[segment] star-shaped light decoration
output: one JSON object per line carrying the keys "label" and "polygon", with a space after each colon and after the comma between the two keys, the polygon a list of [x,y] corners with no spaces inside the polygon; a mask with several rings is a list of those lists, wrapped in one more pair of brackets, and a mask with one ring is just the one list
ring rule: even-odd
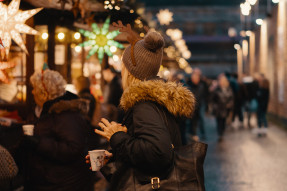
{"label": "star-shaped light decoration", "polygon": [[20,34],[21,33],[36,35],[38,32],[25,24],[24,25],[25,21],[40,11],[43,8],[34,9],[26,11],[23,11],[19,10],[20,0],[12,0],[8,7],[4,4],[0,2],[0,36],[3,40],[6,46],[6,55],[8,55],[11,44],[11,38],[24,50],[27,55],[28,53],[26,47],[24,43]]}
{"label": "star-shaped light decoration", "polygon": [[81,29],[79,31],[80,33],[89,38],[89,40],[78,45],[84,47],[88,46],[92,47],[87,56],[88,60],[93,54],[98,53],[98,58],[101,64],[105,53],[110,57],[114,54],[110,51],[110,47],[114,46],[122,49],[124,46],[118,42],[114,41],[113,39],[121,33],[118,30],[116,31],[109,32],[109,28],[110,18],[108,17],[103,25],[104,26],[100,29],[95,22],[92,25],[92,31],[88,31]]}
{"label": "star-shaped light decoration", "polygon": [[157,14],[157,17],[161,25],[169,25],[171,21],[172,23],[173,19],[173,13],[171,12],[167,9],[163,10],[159,10],[161,11]]}

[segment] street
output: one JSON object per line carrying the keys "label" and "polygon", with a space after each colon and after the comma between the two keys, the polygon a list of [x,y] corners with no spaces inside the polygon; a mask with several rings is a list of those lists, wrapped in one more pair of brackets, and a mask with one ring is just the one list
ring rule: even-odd
{"label": "street", "polygon": [[205,183],[207,191],[283,191],[287,190],[287,168],[286,163],[287,155],[287,151],[286,147],[287,143],[287,132],[271,124],[267,137],[258,137],[248,129],[241,129],[234,130],[230,128],[227,129],[223,142],[219,143],[217,141],[215,122],[212,117],[206,117],[207,142],[209,146],[205,163]]}

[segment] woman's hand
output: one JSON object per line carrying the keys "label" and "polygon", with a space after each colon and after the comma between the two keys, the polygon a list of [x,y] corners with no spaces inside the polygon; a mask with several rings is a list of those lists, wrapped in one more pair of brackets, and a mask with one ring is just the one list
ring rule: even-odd
{"label": "woman's hand", "polygon": [[[105,150],[105,151],[104,165],[106,165],[106,164],[110,159],[111,157],[112,159],[113,154]],[[89,154],[84,158],[86,159],[86,163],[89,164],[90,164],[90,155]],[[89,168],[92,169],[92,167]]]}
{"label": "woman's hand", "polygon": [[96,128],[95,133],[96,133],[107,139],[109,141],[113,134],[115,134],[117,132],[121,131],[126,133],[127,132],[127,128],[124,126],[122,126],[122,125],[115,122],[111,122],[111,124],[107,119],[103,118],[102,118],[100,123],[98,124],[101,128],[104,131],[97,130]]}

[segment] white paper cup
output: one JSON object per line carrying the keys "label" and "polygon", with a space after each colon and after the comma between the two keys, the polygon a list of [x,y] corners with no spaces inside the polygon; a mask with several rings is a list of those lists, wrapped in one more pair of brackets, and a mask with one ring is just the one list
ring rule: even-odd
{"label": "white paper cup", "polygon": [[34,125],[30,124],[26,125],[24,125],[22,126],[24,134],[29,136],[33,136],[34,134]]}
{"label": "white paper cup", "polygon": [[98,171],[103,167],[104,163],[105,154],[105,150],[91,150],[93,151],[89,151],[90,158],[91,168],[92,166],[92,171]]}

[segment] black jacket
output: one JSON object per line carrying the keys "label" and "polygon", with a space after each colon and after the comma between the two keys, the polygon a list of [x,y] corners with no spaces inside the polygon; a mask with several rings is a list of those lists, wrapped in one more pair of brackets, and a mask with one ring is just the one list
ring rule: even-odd
{"label": "black jacket", "polygon": [[151,177],[159,177],[163,178],[168,175],[168,171],[172,167],[173,159],[173,155],[172,144],[176,147],[181,145],[181,141],[179,128],[177,124],[176,118],[181,116],[190,117],[194,109],[194,105],[195,101],[192,93],[185,88],[172,82],[164,82],[160,80],[155,80],[151,81],[146,81],[135,84],[126,89],[121,99],[121,106],[126,112],[123,124],[128,128],[128,133],[120,132],[113,135],[110,141],[116,163],[117,170],[111,180],[111,190],[125,190],[125,184],[132,175],[133,172],[140,183],[149,183]]}
{"label": "black jacket", "polygon": [[269,93],[270,95],[269,89],[263,88],[259,88],[257,92],[258,108],[260,110],[264,112],[267,112],[269,100]]}
{"label": "black jacket", "polygon": [[87,164],[85,164],[85,156],[87,153],[86,147],[87,129],[87,123],[83,116],[80,112],[87,113],[88,109],[88,104],[84,101],[80,100],[74,95],[70,93],[67,93],[63,96],[51,101],[46,102],[43,107],[43,110],[39,119],[35,126],[34,135],[38,140],[34,150],[30,153],[29,160],[29,175],[28,190],[33,191],[82,191],[91,190],[91,173]]}
{"label": "black jacket", "polygon": [[213,113],[214,113],[216,117],[225,118],[226,118],[233,107],[234,101],[233,97],[233,93],[230,87],[229,87],[225,90],[224,90],[219,87],[213,92],[212,101],[213,105]]}

